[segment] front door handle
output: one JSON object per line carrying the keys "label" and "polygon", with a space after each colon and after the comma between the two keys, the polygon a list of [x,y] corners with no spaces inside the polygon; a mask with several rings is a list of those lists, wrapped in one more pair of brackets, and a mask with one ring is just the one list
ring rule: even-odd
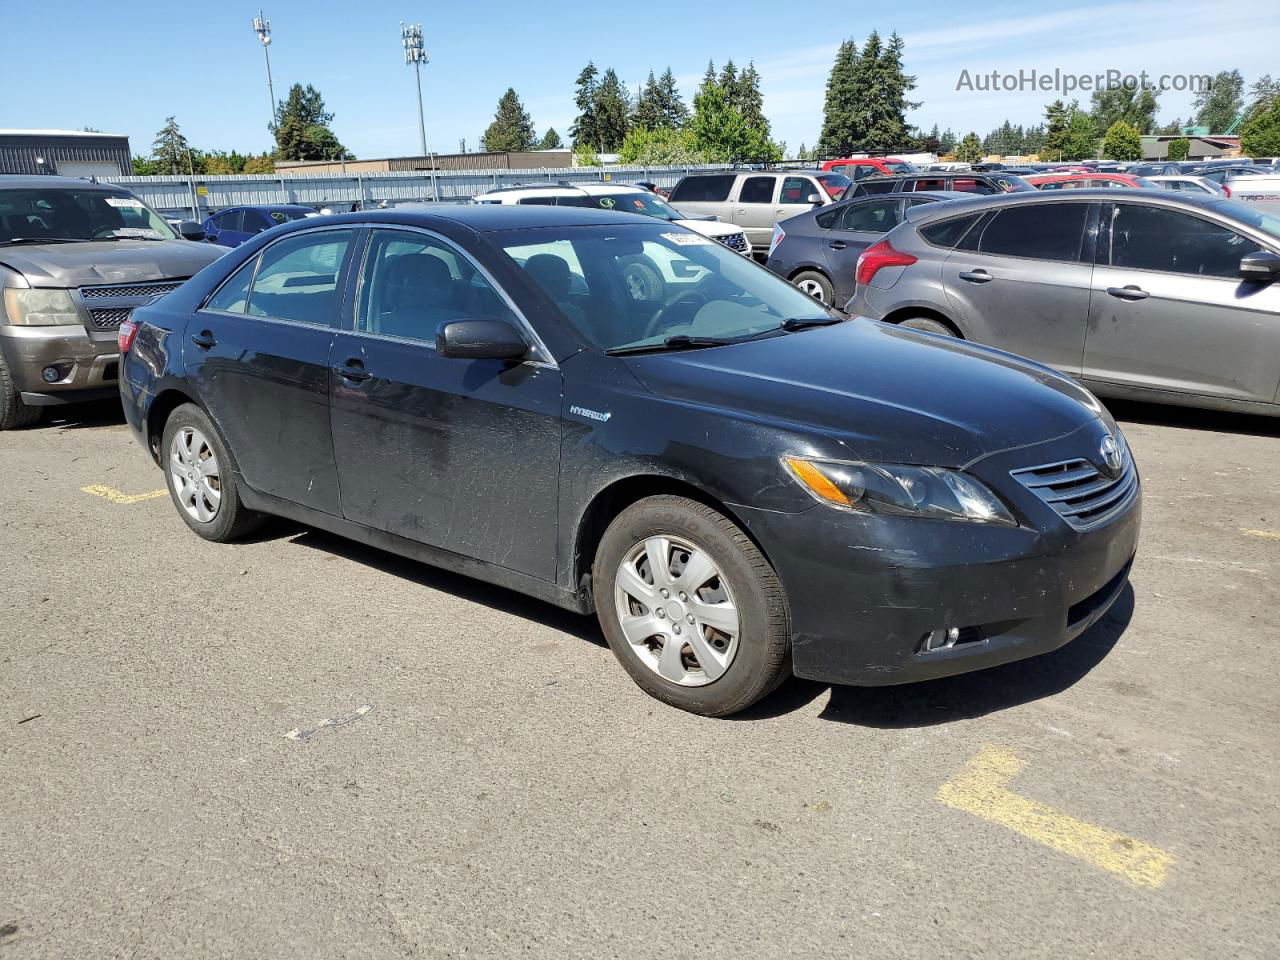
{"label": "front door handle", "polygon": [[1147,298],[1150,294],[1135,285],[1127,285],[1123,287],[1109,287],[1106,292],[1111,296],[1124,300],[1131,301],[1141,300]]}
{"label": "front door handle", "polygon": [[847,248],[848,244],[842,240],[834,240],[829,242],[828,247],[834,250],[843,250]]}
{"label": "front door handle", "polygon": [[373,376],[364,367],[362,361],[358,358],[348,358],[345,362],[334,367],[334,371],[342,378],[357,383],[369,380]]}
{"label": "front door handle", "polygon": [[959,274],[960,278],[969,282],[982,284],[989,282],[995,278],[982,268],[971,271],[966,271]]}
{"label": "front door handle", "polygon": [[198,347],[206,350],[215,346],[217,341],[209,330],[203,330],[198,334],[192,335],[190,339],[193,344]]}

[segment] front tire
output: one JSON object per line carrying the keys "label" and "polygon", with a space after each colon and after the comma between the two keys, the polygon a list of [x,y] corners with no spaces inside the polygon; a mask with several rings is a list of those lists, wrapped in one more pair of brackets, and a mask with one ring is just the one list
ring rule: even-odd
{"label": "front tire", "polygon": [[693,713],[719,718],[741,711],[771,692],[789,674],[790,624],[783,589],[774,570],[756,546],[733,522],[708,506],[686,498],[663,495],[641,500],[621,512],[607,528],[593,562],[593,581],[598,618],[612,651],[635,682],[653,697]]}
{"label": "front tire", "polygon": [[13,377],[4,360],[0,356],[0,431],[23,427],[35,424],[42,416],[42,408],[30,406],[23,402]]}
{"label": "front tire", "polygon": [[802,271],[793,277],[791,281],[797,288],[827,306],[833,305],[834,291],[831,281],[824,275],[816,271]]}
{"label": "front tire", "polygon": [[228,542],[238,539],[261,525],[263,517],[244,508],[240,500],[233,461],[209,417],[195,404],[183,404],[173,410],[166,422],[162,437],[162,464],[171,498],[180,516],[190,529],[202,538],[215,542]]}

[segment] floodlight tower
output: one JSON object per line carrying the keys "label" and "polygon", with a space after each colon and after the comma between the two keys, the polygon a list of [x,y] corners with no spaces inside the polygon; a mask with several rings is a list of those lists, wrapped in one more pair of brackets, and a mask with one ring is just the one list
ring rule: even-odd
{"label": "floodlight tower", "polygon": [[401,20],[400,29],[405,63],[413,66],[415,70],[420,133],[421,156],[427,156],[427,150],[422,98],[420,70],[422,65],[430,61],[425,50],[421,23],[407,25]]}
{"label": "floodlight tower", "polygon": [[269,55],[269,47],[271,43],[271,22],[265,18],[260,10],[259,15],[253,19],[253,27],[263,48],[266,65],[267,80],[270,100],[270,121],[269,128],[275,130],[277,104],[274,94]]}

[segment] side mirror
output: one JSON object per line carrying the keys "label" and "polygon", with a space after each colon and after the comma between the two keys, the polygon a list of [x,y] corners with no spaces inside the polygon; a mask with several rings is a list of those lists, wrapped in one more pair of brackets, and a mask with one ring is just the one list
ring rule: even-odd
{"label": "side mirror", "polygon": [[443,357],[475,359],[521,360],[528,354],[528,345],[514,326],[504,321],[493,319],[472,319],[443,322],[437,330],[436,345],[437,352]]}
{"label": "side mirror", "polygon": [[806,198],[806,202],[813,205],[822,205],[823,202],[821,196],[817,193],[812,193]]}
{"label": "side mirror", "polygon": [[202,226],[199,222],[192,220],[182,220],[178,225],[178,232],[182,238],[193,241],[202,241],[206,238],[206,234]]}
{"label": "side mirror", "polygon": [[1239,270],[1242,279],[1266,283],[1280,280],[1280,255],[1267,251],[1256,251],[1242,257]]}

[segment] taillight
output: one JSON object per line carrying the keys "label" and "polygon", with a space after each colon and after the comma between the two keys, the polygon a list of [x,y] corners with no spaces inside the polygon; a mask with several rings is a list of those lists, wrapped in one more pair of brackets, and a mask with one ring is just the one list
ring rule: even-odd
{"label": "taillight", "polygon": [[122,321],[118,330],[118,347],[121,354],[126,353],[131,347],[136,335],[138,328],[138,323],[127,319]]}
{"label": "taillight", "polygon": [[768,250],[768,255],[772,256],[776,248],[785,237],[785,233],[779,225],[775,224],[773,230]]}
{"label": "taillight", "polygon": [[878,242],[867,248],[858,259],[855,274],[856,283],[860,285],[869,285],[878,271],[886,267],[912,265],[919,259],[911,254],[896,250],[886,239]]}

